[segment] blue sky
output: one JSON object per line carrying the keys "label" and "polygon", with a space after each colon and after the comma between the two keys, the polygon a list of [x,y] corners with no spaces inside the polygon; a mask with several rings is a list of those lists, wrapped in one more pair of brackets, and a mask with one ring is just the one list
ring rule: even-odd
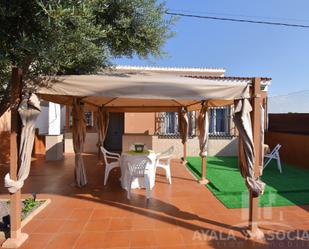
{"label": "blue sky", "polygon": [[[170,55],[161,59],[141,60],[137,58],[130,59],[124,58],[114,60],[114,64],[144,66],[149,65],[156,66],[217,67],[226,69],[226,75],[233,76],[265,76],[274,78],[270,90],[270,96],[285,94],[309,89],[308,83],[309,75],[309,29],[305,29],[229,22],[188,18],[181,17],[173,28],[177,35],[169,40],[163,49]],[[270,21],[309,24],[309,0],[300,1],[264,0],[255,1],[241,0],[194,0],[190,1],[184,0],[167,0],[167,7],[172,10],[196,12],[201,15],[212,15],[238,18],[255,19]]]}

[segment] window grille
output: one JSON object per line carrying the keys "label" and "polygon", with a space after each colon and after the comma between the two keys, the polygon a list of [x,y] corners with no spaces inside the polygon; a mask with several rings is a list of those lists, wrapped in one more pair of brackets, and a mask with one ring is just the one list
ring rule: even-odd
{"label": "window grille", "polygon": [[[85,115],[86,127],[93,127],[94,123],[93,118],[93,112],[85,112],[84,115]],[[70,125],[70,127],[72,127],[73,121],[72,112],[70,115],[70,121],[69,119]]]}
{"label": "window grille", "polygon": [[210,109],[210,118],[209,135],[212,136],[230,136],[230,121],[231,117],[230,116],[230,108],[228,107],[216,107]]}
{"label": "window grille", "polygon": [[156,114],[156,123],[157,129],[156,131],[157,135],[176,136],[180,135],[179,134],[178,127],[178,113],[176,112],[162,112]]}
{"label": "window grille", "polygon": [[[216,107],[214,108],[210,108],[209,113],[210,116],[209,135],[213,137],[222,137],[231,136],[230,128],[231,124],[231,107]],[[179,136],[178,125],[178,112],[162,112],[156,114],[156,134],[163,136]],[[188,112],[188,137],[193,137],[197,135],[197,129],[198,131],[197,123],[198,111]]]}
{"label": "window grille", "polygon": [[93,127],[93,112],[85,112],[84,115],[85,115],[86,125],[88,127]]}

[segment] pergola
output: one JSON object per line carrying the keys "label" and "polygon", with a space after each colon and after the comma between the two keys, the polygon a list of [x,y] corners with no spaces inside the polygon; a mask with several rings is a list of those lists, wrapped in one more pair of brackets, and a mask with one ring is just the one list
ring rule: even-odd
{"label": "pergola", "polygon": [[[271,79],[264,78],[207,77],[201,78],[186,76],[179,76],[161,73],[153,73],[144,71],[131,73],[123,73],[115,71],[107,71],[92,75],[76,75],[59,77],[51,84],[37,89],[36,93],[41,99],[73,107],[73,140],[76,166],[75,173],[77,185],[82,186],[87,183],[86,175],[84,169],[82,155],[86,131],[83,110],[84,106],[98,112],[97,127],[99,140],[97,145],[102,145],[107,132],[108,122],[108,113],[113,112],[178,112],[180,116],[180,132],[184,149],[184,161],[186,157],[186,145],[188,124],[187,111],[199,111],[198,123],[200,148],[200,155],[202,159],[202,178],[201,183],[207,183],[206,174],[206,163],[209,121],[208,112],[209,107],[235,105],[234,121],[239,133],[239,152],[240,170],[250,191],[249,234],[252,238],[261,237],[262,233],[257,227],[258,211],[258,196],[263,192],[264,183],[259,180],[260,172],[263,162],[263,129],[264,125],[263,104],[266,94],[262,89]],[[6,177],[6,184],[11,194],[11,237],[5,242],[4,247],[17,247],[28,237],[20,230],[20,206],[21,190],[24,180],[28,177],[30,166],[31,150],[20,146],[18,151],[17,135],[19,131],[17,122],[18,118],[17,104],[12,110],[11,143],[11,153],[10,172]],[[33,124],[39,112],[36,95],[32,93],[22,97],[21,92],[21,82],[22,72],[14,67],[12,75],[12,82],[16,91],[12,94],[14,102],[24,102],[28,106],[28,110],[21,134],[21,138],[28,134],[25,144],[33,144],[34,129]],[[27,159],[20,161],[20,156]]]}

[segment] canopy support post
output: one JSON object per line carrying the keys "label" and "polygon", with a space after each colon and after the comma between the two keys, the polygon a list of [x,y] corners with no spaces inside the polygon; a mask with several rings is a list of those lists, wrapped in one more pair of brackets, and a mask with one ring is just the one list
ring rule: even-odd
{"label": "canopy support post", "polygon": [[199,179],[199,183],[203,185],[208,184],[209,182],[209,181],[206,177],[206,167],[207,163],[206,160],[206,156],[202,156],[204,157],[201,157],[202,161],[201,165],[202,169],[202,176],[200,181]]}
{"label": "canopy support post", "polygon": [[[22,85],[22,70],[14,67],[12,70],[11,103],[13,106],[11,109],[11,123],[10,146],[10,176],[12,180],[17,180],[18,166],[18,143],[20,132],[19,118],[18,109],[18,105],[21,99]],[[28,237],[29,234],[21,233],[21,191],[20,189],[15,193],[10,195],[10,236],[2,245],[3,248],[17,248],[23,244]]]}
{"label": "canopy support post", "polygon": [[[199,136],[200,150],[201,150],[200,154],[201,158],[201,169],[202,173],[201,178],[199,181],[199,184],[204,185],[208,184],[210,182],[209,181],[206,177],[207,157],[208,140],[209,138],[208,134],[209,132],[209,122],[208,103],[205,101],[203,101],[198,120],[198,124],[200,133]],[[206,153],[201,153],[204,149]]]}
{"label": "canopy support post", "polygon": [[183,152],[182,163],[185,164],[187,163],[187,148],[188,130],[188,112],[186,107],[183,106],[179,108],[178,113],[178,128],[180,135],[181,141],[183,145]]}
{"label": "canopy support post", "polygon": [[184,142],[183,145],[183,164],[186,164],[187,162],[187,142]]}
{"label": "canopy support post", "polygon": [[[255,151],[254,172],[254,177],[259,177],[260,173],[260,166],[262,162],[261,153],[261,108],[261,78],[253,78],[253,84],[251,96],[252,98],[252,109],[253,107],[252,116],[252,122],[253,138]],[[249,208],[249,229],[248,233],[251,239],[262,239],[264,236],[263,232],[258,228],[259,205],[259,201],[258,197],[254,197],[252,191],[250,191]]]}

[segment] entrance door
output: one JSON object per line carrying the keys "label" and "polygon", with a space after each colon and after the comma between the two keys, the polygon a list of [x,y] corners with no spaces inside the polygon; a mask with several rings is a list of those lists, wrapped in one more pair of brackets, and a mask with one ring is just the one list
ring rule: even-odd
{"label": "entrance door", "polygon": [[109,124],[107,134],[105,141],[105,147],[107,150],[114,151],[122,151],[122,136],[124,133],[124,113],[110,113],[109,118]]}

